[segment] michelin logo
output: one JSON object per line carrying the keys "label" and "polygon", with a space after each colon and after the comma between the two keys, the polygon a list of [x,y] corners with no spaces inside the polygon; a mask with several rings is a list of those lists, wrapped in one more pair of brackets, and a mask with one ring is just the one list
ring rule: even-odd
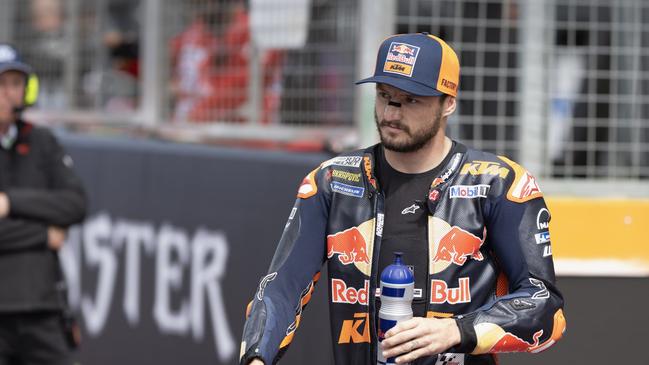
{"label": "michelin logo", "polygon": [[490,186],[485,184],[481,184],[479,185],[457,185],[449,187],[449,196],[451,199],[456,198],[464,198],[466,199],[481,198],[479,197],[486,198],[490,188]]}
{"label": "michelin logo", "polygon": [[331,189],[336,192],[346,195],[361,198],[364,192],[364,188],[345,184],[335,181],[331,183]]}

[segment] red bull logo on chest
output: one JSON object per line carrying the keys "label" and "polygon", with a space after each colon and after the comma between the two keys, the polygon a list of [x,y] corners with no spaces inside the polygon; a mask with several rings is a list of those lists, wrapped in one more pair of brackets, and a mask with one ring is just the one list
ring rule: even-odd
{"label": "red bull logo on chest", "polygon": [[353,227],[344,231],[327,237],[327,257],[331,258],[334,254],[338,254],[339,261],[344,265],[359,262],[369,264],[370,260],[367,253],[365,239],[357,227]]}
{"label": "red bull logo on chest", "polygon": [[420,48],[409,44],[397,42],[392,42],[389,50],[386,56],[386,59],[383,70],[385,72],[393,73],[411,77]]}
{"label": "red bull logo on chest", "polygon": [[444,281],[435,279],[431,280],[431,292],[430,303],[435,304],[441,304],[446,303],[450,304],[467,303],[471,302],[470,283],[469,277],[463,277],[458,280],[459,286],[454,288],[448,286],[448,284]]}
{"label": "red bull logo on chest", "polygon": [[344,280],[333,278],[335,279],[331,279],[331,294],[332,302],[336,303],[355,304],[368,305],[369,280],[364,280],[364,287],[359,289],[347,285]]}
{"label": "red bull logo on chest", "polygon": [[331,234],[327,236],[327,259],[334,260],[345,266],[352,265],[366,276],[370,276],[371,272],[374,237],[374,233],[377,228],[376,219],[371,219],[356,226]]}
{"label": "red bull logo on chest", "polygon": [[484,240],[463,229],[456,226],[454,226],[440,239],[436,253],[432,260],[434,261],[432,262],[443,261],[451,262],[457,265],[464,265],[468,258],[471,258],[482,262],[483,258],[480,248],[484,241]]}

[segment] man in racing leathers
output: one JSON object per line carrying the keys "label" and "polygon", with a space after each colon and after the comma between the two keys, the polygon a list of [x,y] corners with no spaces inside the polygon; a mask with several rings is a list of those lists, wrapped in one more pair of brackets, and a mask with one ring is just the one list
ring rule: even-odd
{"label": "man in racing leathers", "polygon": [[[427,364],[496,364],[496,353],[517,351],[540,352],[556,342],[565,330],[562,296],[556,288],[548,227],[550,216],[535,178],[526,169],[504,157],[471,149],[445,136],[447,118],[455,111],[460,64],[454,51],[442,40],[429,34],[405,34],[387,38],[379,49],[374,77],[358,81],[376,83],[375,118],[382,143],[325,161],[305,177],[267,275],[262,278],[250,306],[242,342],[241,364],[272,364],[278,361],[292,340],[323,264],[327,261],[331,327],[336,364],[377,364],[377,350],[398,363]],[[404,261],[413,267],[415,281],[414,318],[398,324],[386,334],[382,344],[377,343],[377,316],[381,299],[376,294],[379,272],[391,263],[393,251],[404,251]]]}

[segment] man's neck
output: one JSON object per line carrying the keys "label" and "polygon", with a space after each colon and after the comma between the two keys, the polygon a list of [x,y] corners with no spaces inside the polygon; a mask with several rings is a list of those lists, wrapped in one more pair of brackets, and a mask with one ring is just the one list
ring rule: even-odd
{"label": "man's neck", "polygon": [[386,159],[390,166],[399,172],[413,174],[422,173],[430,170],[438,166],[444,159],[449,152],[452,146],[452,141],[442,133],[438,133],[429,143],[417,151],[405,153],[392,151],[384,149]]}

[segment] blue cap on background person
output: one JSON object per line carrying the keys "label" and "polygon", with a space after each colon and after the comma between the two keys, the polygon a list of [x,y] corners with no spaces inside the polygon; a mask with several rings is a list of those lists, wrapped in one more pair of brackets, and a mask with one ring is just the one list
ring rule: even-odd
{"label": "blue cap on background person", "polygon": [[38,99],[39,89],[39,81],[31,66],[24,62],[15,48],[8,44],[0,43],[0,74],[9,71],[17,71],[23,73],[26,78],[26,83],[24,99],[24,104],[21,108],[21,110],[26,107],[34,105]]}
{"label": "blue cap on background person", "polygon": [[415,33],[413,34],[403,34],[392,36],[383,41],[378,52],[374,76],[356,82],[356,84],[369,83],[381,83],[393,86],[414,95],[425,96],[439,96],[445,94],[457,97],[460,71],[459,61],[455,52],[448,44],[438,37],[425,33]]}
{"label": "blue cap on background person", "polygon": [[18,71],[24,73],[25,75],[29,75],[33,73],[31,66],[22,61],[19,54],[15,48],[10,45],[0,43],[0,73],[3,73],[7,71]]}

